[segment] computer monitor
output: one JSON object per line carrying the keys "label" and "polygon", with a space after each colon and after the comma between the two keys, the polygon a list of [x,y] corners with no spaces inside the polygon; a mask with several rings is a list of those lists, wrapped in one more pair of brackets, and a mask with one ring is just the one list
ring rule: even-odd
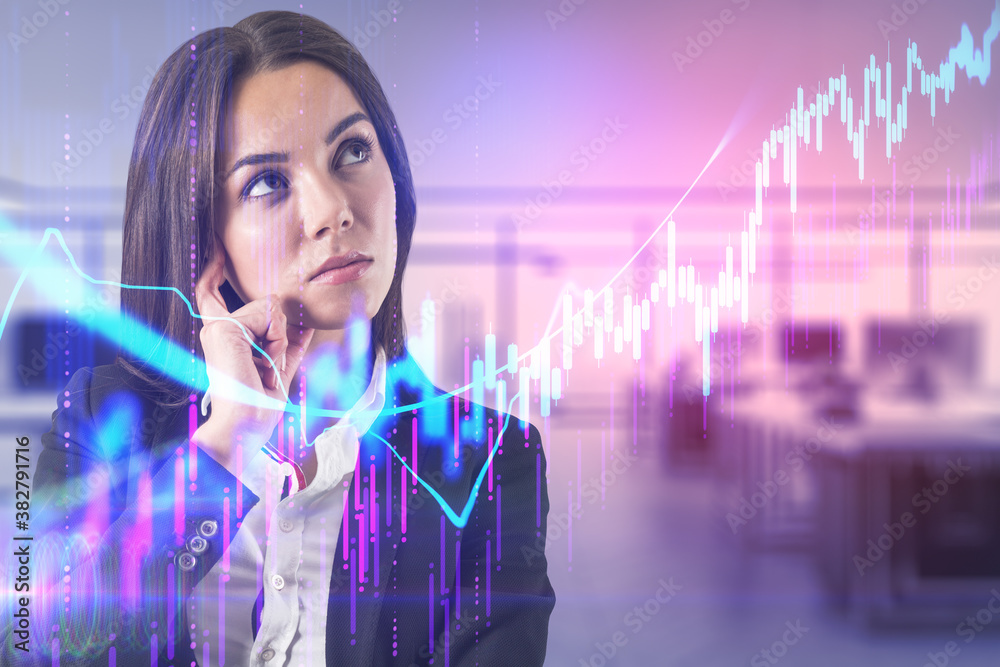
{"label": "computer monitor", "polygon": [[12,376],[9,380],[11,386],[18,390],[41,391],[57,391],[66,385],[69,379],[65,372],[73,373],[77,368],[112,363],[117,355],[117,347],[76,321],[67,322],[65,315],[57,313],[43,313],[21,317],[14,325],[13,357],[11,361]]}
{"label": "computer monitor", "polygon": [[976,380],[978,353],[978,325],[972,320],[950,320],[943,324],[932,320],[896,319],[882,319],[868,321],[865,328],[865,369],[873,377],[885,380],[895,377],[904,383],[925,375],[938,383],[950,380],[971,383]]}
{"label": "computer monitor", "polygon": [[778,329],[779,349],[783,357],[790,364],[814,365],[823,364],[835,366],[840,364],[843,354],[843,341],[840,323],[832,320],[807,320],[804,321],[787,322],[784,327]]}

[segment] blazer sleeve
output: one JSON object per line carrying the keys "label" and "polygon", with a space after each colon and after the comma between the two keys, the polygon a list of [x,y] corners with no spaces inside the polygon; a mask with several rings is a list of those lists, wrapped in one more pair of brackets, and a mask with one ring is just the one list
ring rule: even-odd
{"label": "blazer sleeve", "polygon": [[[511,415],[500,449],[493,458],[494,486],[491,494],[485,477],[479,490],[473,512],[461,538],[461,580],[458,600],[453,596],[451,610],[459,603],[459,612],[449,614],[448,637],[439,636],[435,645],[434,664],[445,664],[442,658],[447,651],[450,665],[457,666],[517,665],[522,667],[541,666],[545,659],[549,617],[555,605],[555,594],[547,574],[547,562],[544,551],[549,503],[546,480],[546,460],[539,432],[535,426],[528,424],[527,435],[523,423]],[[488,443],[480,466],[485,465],[492,443]]]}
{"label": "blazer sleeve", "polygon": [[[241,519],[259,499],[232,474],[184,437],[155,448],[167,454],[157,459],[145,456],[144,444],[134,445],[136,427],[145,413],[130,408],[137,404],[127,391],[106,392],[106,383],[117,378],[86,368],[75,373],[65,391],[59,395],[51,431],[42,436],[43,451],[39,454],[32,489],[34,534],[45,536],[35,544],[33,648],[45,657],[59,654],[66,665],[150,664],[159,656],[174,659],[175,645],[188,645],[182,605],[200,579],[213,567],[237,531]],[[236,507],[236,492],[242,493],[240,515]]]}

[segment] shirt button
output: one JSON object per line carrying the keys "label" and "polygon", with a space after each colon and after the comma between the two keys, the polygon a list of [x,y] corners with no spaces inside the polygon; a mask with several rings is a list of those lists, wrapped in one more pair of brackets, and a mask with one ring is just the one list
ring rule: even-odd
{"label": "shirt button", "polygon": [[190,538],[187,543],[188,548],[190,552],[196,555],[199,555],[203,553],[207,550],[209,545],[206,539],[197,535]]}
{"label": "shirt button", "polygon": [[281,530],[286,533],[291,532],[294,528],[293,522],[287,519],[282,519],[279,524]]}
{"label": "shirt button", "polygon": [[261,653],[261,659],[264,661],[269,661],[275,657],[275,651],[271,648],[265,648]]}
{"label": "shirt button", "polygon": [[271,577],[271,583],[274,588],[278,590],[282,590],[285,584],[284,578],[280,575],[276,574]]}
{"label": "shirt button", "polygon": [[182,571],[190,571],[194,569],[196,565],[196,558],[188,552],[184,551],[179,553],[175,559],[175,562]]}
{"label": "shirt button", "polygon": [[218,530],[218,523],[214,520],[206,520],[201,522],[198,528],[198,532],[205,538],[209,538],[215,535]]}

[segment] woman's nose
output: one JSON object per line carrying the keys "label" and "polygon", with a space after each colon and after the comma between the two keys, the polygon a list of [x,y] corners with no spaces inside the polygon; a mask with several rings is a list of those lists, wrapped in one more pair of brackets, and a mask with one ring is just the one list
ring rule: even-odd
{"label": "woman's nose", "polygon": [[301,194],[303,227],[303,233],[310,238],[320,238],[327,234],[345,231],[353,225],[353,214],[346,191],[342,186],[328,176],[316,175],[305,180]]}

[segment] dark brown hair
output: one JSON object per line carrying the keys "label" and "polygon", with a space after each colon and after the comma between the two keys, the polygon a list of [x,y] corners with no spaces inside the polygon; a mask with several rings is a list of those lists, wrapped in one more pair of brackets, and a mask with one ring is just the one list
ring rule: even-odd
{"label": "dark brown hair", "polygon": [[[338,32],[318,19],[286,11],[267,11],[251,15],[230,28],[211,29],[194,37],[169,56],[153,79],[141,111],[128,173],[123,228],[122,283],[129,285],[152,285],[178,288],[194,304],[194,286],[213,250],[216,202],[220,189],[220,146],[235,84],[256,74],[278,70],[302,61],[315,61],[341,76],[358,98],[374,126],[381,149],[389,165],[395,189],[396,207],[397,257],[394,276],[387,295],[372,322],[371,342],[384,348],[389,361],[403,355],[405,340],[401,286],[415,224],[416,208],[412,177],[403,140],[382,88],[358,50]],[[122,314],[178,345],[165,362],[178,367],[192,350],[203,359],[199,336],[202,321],[191,316],[185,303],[172,291],[122,289],[121,301]],[[159,370],[164,362],[156,364],[122,346],[118,359],[134,383],[164,405],[180,405],[191,391]],[[231,311],[244,305],[227,282],[220,288]]]}

